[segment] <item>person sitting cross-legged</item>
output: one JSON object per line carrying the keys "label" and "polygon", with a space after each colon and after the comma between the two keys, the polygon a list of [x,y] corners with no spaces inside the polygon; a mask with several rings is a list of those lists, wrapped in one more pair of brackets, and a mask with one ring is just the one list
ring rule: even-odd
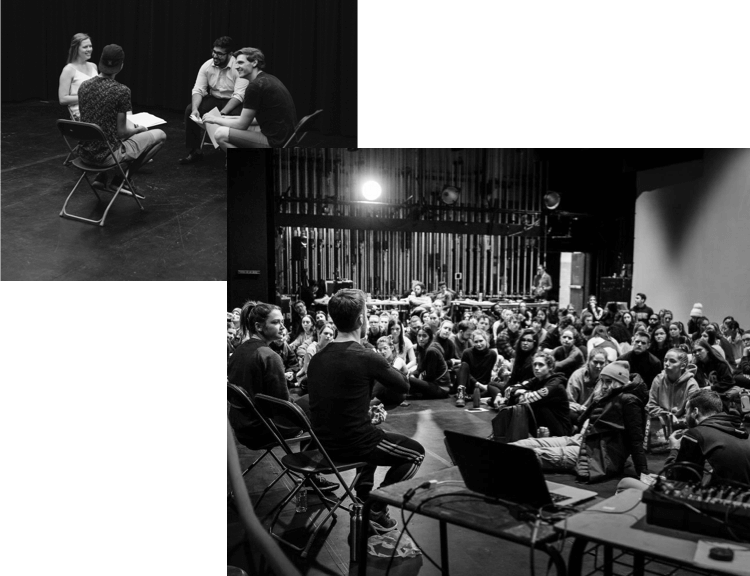
{"label": "person sitting cross-legged", "polygon": [[465,398],[473,395],[475,388],[479,388],[481,396],[490,398],[489,402],[491,406],[501,389],[491,384],[492,372],[498,357],[497,351],[489,348],[489,336],[485,331],[477,329],[472,332],[473,346],[463,352],[457,378],[458,386],[458,397],[456,403],[459,407],[465,405]]}

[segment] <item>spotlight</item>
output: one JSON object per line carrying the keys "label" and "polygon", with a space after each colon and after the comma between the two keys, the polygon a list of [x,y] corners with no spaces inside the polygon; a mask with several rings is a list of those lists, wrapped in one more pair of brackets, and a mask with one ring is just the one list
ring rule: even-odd
{"label": "spotlight", "polygon": [[453,186],[445,186],[442,191],[440,197],[442,202],[447,205],[452,205],[456,203],[460,194],[460,189]]}
{"label": "spotlight", "polygon": [[380,197],[382,191],[381,187],[377,182],[373,181],[368,181],[363,184],[362,188],[362,192],[365,199],[369,201],[373,201]]}
{"label": "spotlight", "polygon": [[553,191],[547,192],[544,197],[544,202],[545,206],[548,210],[552,210],[556,209],[559,205],[561,200],[559,193]]}

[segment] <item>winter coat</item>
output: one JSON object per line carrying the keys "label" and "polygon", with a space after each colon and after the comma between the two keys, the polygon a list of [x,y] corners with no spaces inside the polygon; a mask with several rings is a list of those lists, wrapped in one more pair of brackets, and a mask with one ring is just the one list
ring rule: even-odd
{"label": "winter coat", "polygon": [[583,424],[587,418],[590,422],[582,439],[576,470],[578,476],[589,481],[596,481],[612,476],[622,475],[627,459],[631,456],[637,473],[648,473],[648,465],[643,445],[644,440],[646,417],[645,408],[648,397],[648,389],[639,375],[633,374],[631,383],[613,390],[598,400],[592,400],[585,411],[579,418],[579,423]]}

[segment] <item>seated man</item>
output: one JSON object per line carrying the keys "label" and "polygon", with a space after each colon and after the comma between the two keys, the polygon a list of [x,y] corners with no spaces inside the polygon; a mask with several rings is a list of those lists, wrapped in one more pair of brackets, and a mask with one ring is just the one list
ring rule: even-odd
{"label": "seated man", "polygon": [[[617,361],[602,368],[600,380],[594,392],[585,405],[585,410],[579,419],[583,431],[573,436],[542,438],[531,438],[518,441],[514,444],[534,449],[538,459],[544,470],[550,471],[574,469],[579,478],[589,481],[602,480],[609,477],[623,474],[627,460],[631,457],[637,474],[648,473],[647,460],[643,446],[647,389],[641,378],[635,374],[633,381],[629,382],[629,368],[626,362]],[[581,449],[590,444],[594,446],[595,450]]]}
{"label": "seated man", "polygon": [[[718,393],[704,387],[694,393],[687,399],[686,412],[687,431],[679,430],[670,435],[670,453],[664,465],[679,462],[686,465],[673,468],[669,475],[673,479],[694,482],[699,479],[707,486],[734,482],[750,486],[750,436],[741,420],[740,416],[723,412],[722,400]],[[647,484],[626,478],[618,484],[618,491],[628,488],[646,488]],[[704,476],[706,462],[710,465],[711,471]]]}
{"label": "seated man", "polygon": [[428,311],[432,309],[432,301],[429,295],[425,294],[425,285],[421,282],[415,282],[412,291],[408,297],[408,302],[410,306],[410,314],[412,315],[426,310]]}
{"label": "seated man", "polygon": [[236,115],[240,113],[248,80],[240,78],[235,67],[235,57],[231,54],[232,39],[226,35],[215,40],[212,51],[212,58],[206,61],[199,70],[195,84],[192,90],[192,103],[186,107],[184,118],[188,156],[179,160],[179,164],[188,164],[203,160],[203,155],[200,144],[203,134],[203,128],[190,118],[200,119],[206,113],[216,107],[224,115]]}
{"label": "seated man", "polygon": [[[328,306],[329,313],[339,331],[338,336],[311,360],[308,369],[308,380],[313,429],[332,459],[342,462],[367,462],[354,488],[359,498],[365,502],[374,486],[374,477],[377,466],[390,466],[380,487],[412,478],[417,472],[424,458],[425,450],[418,442],[403,435],[385,431],[371,423],[369,407],[375,381],[397,392],[408,392],[409,386],[405,375],[390,365],[384,357],[364,348],[361,342],[367,331],[367,311],[364,294],[361,290],[344,289],[337,292],[330,300]],[[371,525],[376,531],[388,531],[396,527],[397,521],[390,518],[386,504],[377,503],[372,506]]]}
{"label": "seated man", "polygon": [[[145,127],[136,125],[127,119],[127,112],[132,109],[130,89],[115,80],[116,75],[121,71],[124,65],[124,51],[120,46],[113,44],[104,47],[99,64],[99,74],[81,84],[78,94],[81,121],[98,125],[104,134],[118,161],[129,163],[131,175],[158,153],[166,139],[166,134],[160,129],[149,130]],[[82,141],[79,149],[81,160],[92,165],[106,166],[112,164],[107,143],[96,141]],[[94,187],[107,187],[105,172],[97,176]],[[115,180],[110,184],[118,187],[123,178],[114,172]]]}
{"label": "seated man", "polygon": [[642,330],[637,332],[632,339],[633,348],[631,351],[621,355],[617,360],[629,362],[632,372],[639,374],[649,388],[654,379],[662,371],[662,363],[654,355],[649,352],[651,337],[647,331]]}
{"label": "seated man", "polygon": [[[215,138],[220,147],[226,152],[227,148],[257,148],[282,147],[293,134],[297,120],[295,106],[290,93],[279,79],[263,70],[265,66],[265,58],[262,52],[255,48],[243,48],[233,54],[236,58],[236,68],[240,77],[249,81],[245,94],[241,116],[236,119],[222,117],[218,118],[204,116],[203,121],[223,126],[215,132]],[[247,130],[256,119],[261,132]]]}

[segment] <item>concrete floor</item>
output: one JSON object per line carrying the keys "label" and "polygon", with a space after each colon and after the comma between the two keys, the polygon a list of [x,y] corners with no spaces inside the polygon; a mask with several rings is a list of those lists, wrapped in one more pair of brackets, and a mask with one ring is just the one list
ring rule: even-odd
{"label": "concrete floor", "polygon": [[[445,428],[486,437],[491,431],[491,421],[495,412],[471,413],[455,407],[452,399],[410,401],[410,406],[390,408],[383,429],[404,434],[419,441],[426,448],[426,457],[417,476],[427,479],[435,472],[451,465],[443,441]],[[451,574],[473,576],[484,574],[524,575],[530,573],[529,549],[524,547],[458,527],[448,526],[450,568]],[[350,566],[347,538],[349,533],[348,515],[340,511],[338,520],[326,538],[320,538],[308,562],[297,561],[303,574],[318,575],[322,574],[339,575],[356,574],[356,565]],[[416,515],[408,525],[419,547],[440,563],[438,524],[435,520]],[[307,514],[295,514],[291,503],[283,512],[275,530],[292,540],[300,532],[299,527],[315,510],[316,497],[311,497]],[[421,575],[430,576],[440,573],[422,554],[414,558],[395,561],[390,571],[391,575]],[[245,478],[252,498],[256,499],[275,476],[275,468],[268,459]],[[228,514],[228,564],[243,566],[242,550],[235,543],[239,537],[234,514],[230,508]],[[286,487],[274,487],[256,510],[261,521],[271,522],[265,515],[292,484],[286,481]],[[614,495],[617,479],[586,486],[605,498]],[[368,557],[368,574],[385,574],[388,559]],[[238,444],[241,463],[243,467],[253,461],[258,454]],[[547,556],[538,551],[535,555],[536,574],[544,574],[547,566]],[[548,474],[547,479],[573,485],[575,479],[572,474]],[[653,470],[660,470],[665,457],[649,455],[649,464]],[[562,555],[566,561],[572,541],[567,539]],[[594,557],[589,557],[583,569],[590,571],[594,565]],[[391,513],[403,526],[398,510],[392,508]],[[385,475],[379,470],[376,479],[376,487]],[[351,471],[343,476],[349,480],[353,476]],[[674,574],[687,574],[684,570]]]}

